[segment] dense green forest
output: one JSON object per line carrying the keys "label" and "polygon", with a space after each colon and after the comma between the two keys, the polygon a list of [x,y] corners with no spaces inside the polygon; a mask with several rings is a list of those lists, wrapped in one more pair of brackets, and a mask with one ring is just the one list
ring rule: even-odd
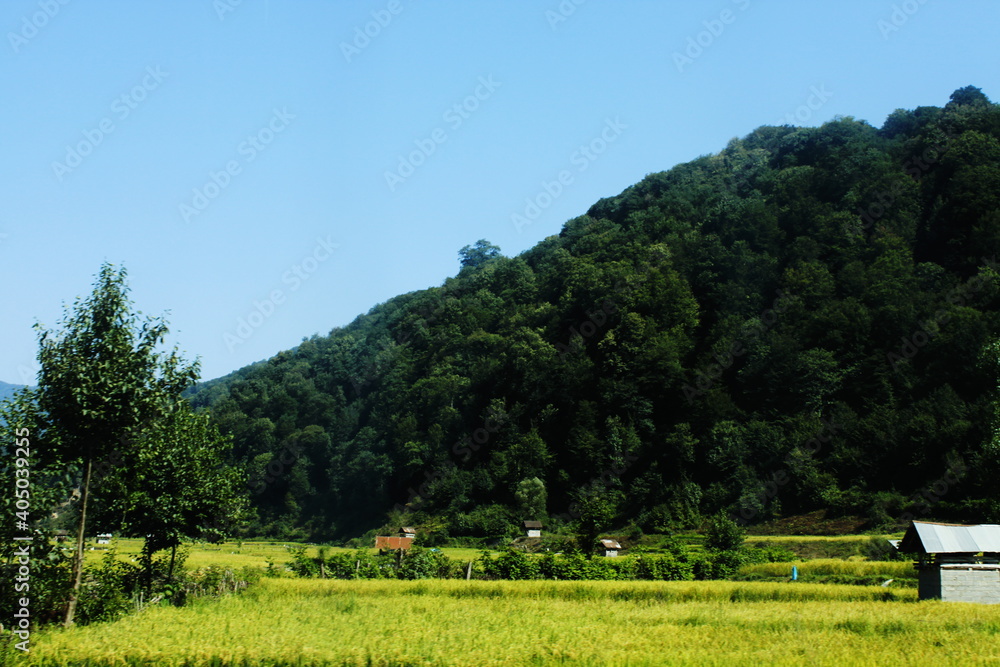
{"label": "dense green forest", "polygon": [[569,522],[599,498],[613,526],[659,531],[691,526],[720,511],[751,523],[818,509],[869,518],[873,527],[895,525],[911,517],[1000,522],[1000,449],[994,441],[1000,294],[1000,108],[972,86],[955,91],[946,106],[894,111],[880,128],[846,116],[816,128],[762,127],[713,154],[647,177],[565,224],[561,232],[513,258],[483,240],[459,251],[460,271],[440,286],[391,298],[350,324],[192,391],[191,400],[234,438],[233,462],[249,469],[256,533],[341,540],[401,518],[444,535],[496,536],[510,533],[521,519]]}

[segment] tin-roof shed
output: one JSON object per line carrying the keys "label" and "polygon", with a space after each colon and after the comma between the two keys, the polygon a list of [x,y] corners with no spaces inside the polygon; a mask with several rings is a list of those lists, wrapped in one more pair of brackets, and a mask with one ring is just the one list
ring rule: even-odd
{"label": "tin-roof shed", "polygon": [[971,525],[946,524],[913,521],[898,546],[900,552],[918,554],[918,595],[920,599],[1000,604],[1000,525],[991,524]]}
{"label": "tin-roof shed", "polygon": [[604,552],[604,557],[614,557],[618,556],[618,552],[621,548],[620,543],[612,539],[601,539],[600,542]]}
{"label": "tin-roof shed", "polygon": [[904,536],[898,548],[902,553],[914,553],[930,555],[939,554],[1000,554],[1000,525],[992,524],[968,525],[950,524],[913,521]]}

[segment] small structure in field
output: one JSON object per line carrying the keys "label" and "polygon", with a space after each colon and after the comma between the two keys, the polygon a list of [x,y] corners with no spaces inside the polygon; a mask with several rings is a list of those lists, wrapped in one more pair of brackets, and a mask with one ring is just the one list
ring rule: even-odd
{"label": "small structure in field", "polygon": [[110,533],[102,533],[97,535],[96,543],[100,545],[103,544],[110,544],[111,539],[113,535]]}
{"label": "small structure in field", "polygon": [[406,551],[410,549],[416,536],[416,530],[411,527],[401,527],[396,536],[376,536],[376,541],[375,546],[382,553],[390,551]]}
{"label": "small structure in field", "polygon": [[897,549],[903,553],[914,553],[918,555],[918,595],[920,599],[940,599],[944,601],[974,602],[989,604],[1000,604],[1000,525],[991,524],[971,525],[948,524],[912,521]]}
{"label": "small structure in field", "polygon": [[603,549],[603,555],[606,557],[617,557],[620,549],[622,548],[619,542],[611,539],[601,539],[600,542]]}
{"label": "small structure in field", "polygon": [[533,538],[540,538],[543,525],[541,521],[526,520],[522,523],[526,532],[526,537]]}

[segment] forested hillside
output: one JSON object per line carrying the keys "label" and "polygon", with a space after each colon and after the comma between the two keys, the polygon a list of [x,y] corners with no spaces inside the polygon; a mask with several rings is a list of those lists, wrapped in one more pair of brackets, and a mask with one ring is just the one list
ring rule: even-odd
{"label": "forested hillside", "polygon": [[342,328],[198,389],[191,398],[235,438],[234,459],[249,467],[260,533],[347,538],[384,523],[389,510],[415,512],[408,519],[454,535],[498,536],[523,518],[569,520],[595,495],[610,504],[614,525],[659,530],[688,525],[721,510],[752,522],[817,509],[869,517],[876,526],[896,523],[908,517],[1000,522],[1000,452],[993,442],[1000,280],[994,260],[1000,247],[1000,109],[972,86],[956,91],[945,106],[895,111],[880,128],[847,116],[817,128],[761,127],[715,153],[649,176],[617,196],[603,200],[518,257],[505,257],[485,241],[460,251],[461,270],[441,286],[396,297]]}

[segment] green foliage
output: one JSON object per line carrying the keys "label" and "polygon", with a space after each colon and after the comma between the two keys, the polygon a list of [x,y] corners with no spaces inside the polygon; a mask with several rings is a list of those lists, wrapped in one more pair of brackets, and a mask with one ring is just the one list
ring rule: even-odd
{"label": "green foliage", "polygon": [[468,245],[459,250],[459,257],[461,266],[475,268],[480,266],[487,261],[500,255],[500,248],[483,239],[481,239],[472,246]]}
{"label": "green foliage", "polygon": [[438,550],[429,550],[413,547],[407,552],[401,560],[397,573],[398,578],[406,580],[437,578],[447,578],[456,576],[457,572],[447,557]]}
{"label": "green foliage", "polygon": [[623,498],[621,491],[609,489],[599,482],[594,482],[581,489],[574,495],[576,512],[578,516],[576,524],[578,536],[577,541],[577,546],[588,558],[592,556],[595,549],[597,540],[602,531],[609,528],[617,515],[619,505]]}
{"label": "green foliage", "polygon": [[145,552],[150,555],[162,550],[176,548],[185,539],[199,538],[213,540],[226,538],[246,515],[246,498],[242,475],[224,463],[230,447],[229,439],[222,437],[206,415],[194,414],[186,401],[167,407],[161,418],[146,429],[129,469],[119,468],[105,484],[119,483],[122,493],[109,499],[103,508],[107,521],[117,516],[125,533],[146,536]]}
{"label": "green foliage", "polygon": [[798,559],[798,557],[794,552],[780,546],[773,545],[762,548],[756,547],[748,547],[744,546],[742,550],[744,556],[743,561],[747,564],[790,562]]}
{"label": "green foliage", "polygon": [[525,519],[534,520],[543,519],[546,513],[546,502],[547,494],[544,482],[537,477],[522,480],[518,485],[515,495],[521,514]]}
{"label": "green foliage", "polygon": [[84,624],[106,621],[112,621],[136,609],[133,598],[138,598],[143,569],[138,565],[118,559],[115,549],[111,548],[103,554],[100,567],[85,570],[85,592],[79,603],[79,615],[75,621]]}
{"label": "green foliage", "polygon": [[517,532],[517,521],[513,513],[509,508],[499,504],[492,504],[475,508],[467,515],[459,515],[453,523],[456,529],[461,533],[476,537],[503,538],[513,537]]}
{"label": "green foliage", "polygon": [[513,549],[508,549],[495,558],[490,558],[489,552],[485,552],[480,561],[481,568],[487,578],[510,580],[535,579],[539,577],[539,562],[537,558],[528,555],[522,551]]}
{"label": "green foliage", "polygon": [[637,566],[636,578],[648,580],[667,580],[671,581],[682,580],[690,580],[694,578],[694,571],[693,564],[685,558],[680,558],[673,554],[666,554],[661,556],[647,555],[641,555],[636,558]]}
{"label": "green foliage", "polygon": [[727,515],[717,514],[710,521],[706,534],[705,545],[706,549],[713,551],[735,551],[741,549],[746,536],[746,531]]}

